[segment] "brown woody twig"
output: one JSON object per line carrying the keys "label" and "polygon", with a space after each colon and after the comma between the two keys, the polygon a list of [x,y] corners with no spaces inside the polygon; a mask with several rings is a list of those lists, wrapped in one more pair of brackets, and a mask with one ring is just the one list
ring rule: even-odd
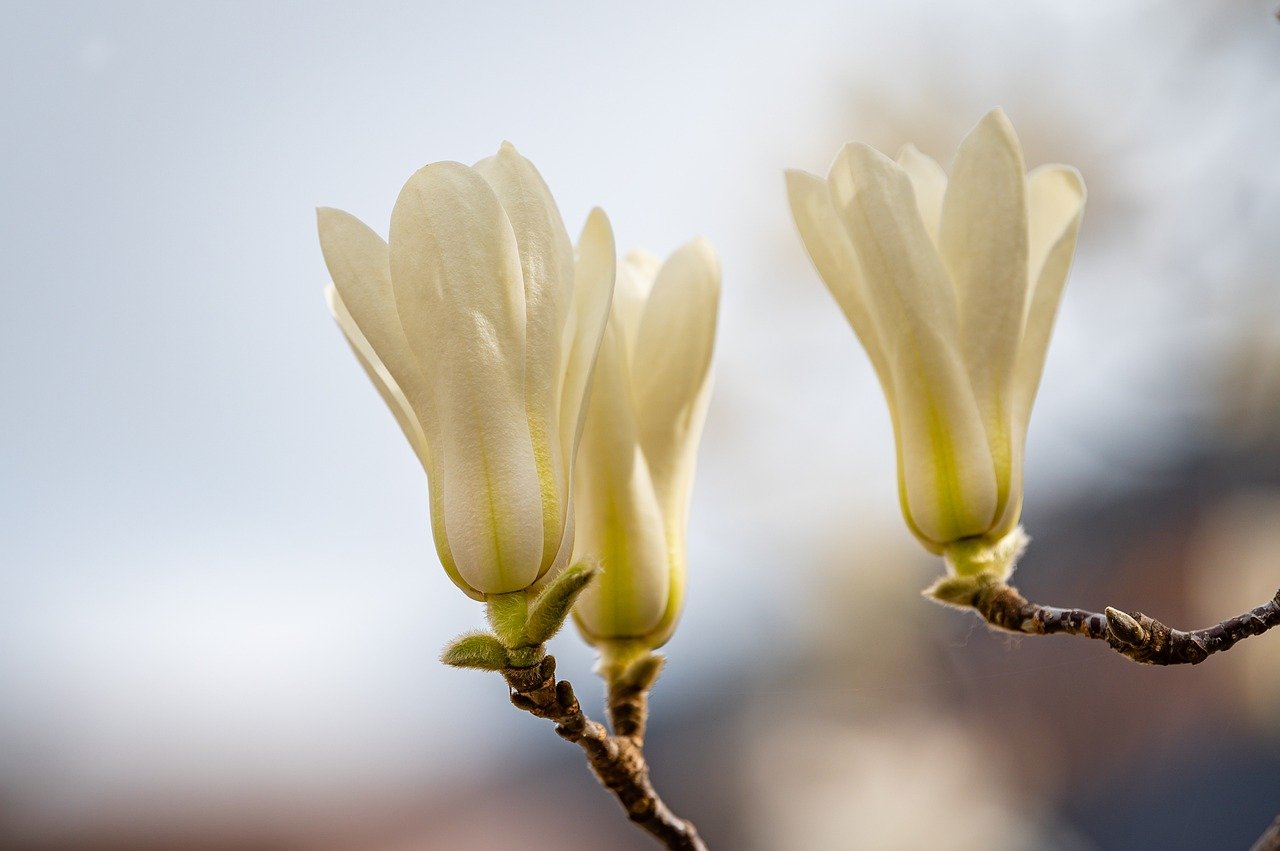
{"label": "brown woody twig", "polygon": [[1260,838],[1251,847],[1250,851],[1280,851],[1280,816],[1278,816]]}
{"label": "brown woody twig", "polygon": [[1189,631],[1178,630],[1139,612],[1125,612],[1109,607],[1102,613],[1044,606],[1029,602],[1012,585],[984,576],[962,597],[951,596],[945,602],[973,608],[994,628],[1024,635],[1070,634],[1105,641],[1115,651],[1138,663],[1157,665],[1198,664],[1213,654],[1227,650],[1244,638],[1261,634],[1280,624],[1280,590],[1268,603],[1204,629]]}
{"label": "brown woody twig", "polygon": [[681,851],[707,851],[692,822],[676,816],[660,798],[650,782],[648,766],[642,750],[647,698],[643,689],[624,689],[610,695],[610,715],[616,734],[611,736],[604,726],[584,715],[569,681],[555,681],[555,657],[545,656],[539,664],[525,668],[506,667],[502,672],[511,690],[511,701],[518,708],[556,723],[556,734],[581,747],[593,772],[600,782],[616,796],[631,820],[669,848]]}
{"label": "brown woody twig", "polygon": [[640,682],[615,679],[608,682],[607,708],[609,721],[616,736],[630,739],[643,748],[648,709],[648,687]]}

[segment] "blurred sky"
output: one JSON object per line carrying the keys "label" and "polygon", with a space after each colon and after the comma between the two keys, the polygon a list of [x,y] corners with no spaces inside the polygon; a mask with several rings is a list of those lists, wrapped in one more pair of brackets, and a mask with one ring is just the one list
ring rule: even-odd
{"label": "blurred sky", "polygon": [[[717,379],[693,509],[689,610],[671,649],[666,701],[745,650],[762,648],[803,618],[812,562],[837,528],[884,525],[900,536],[888,419],[866,359],[804,256],[785,207],[783,167],[824,171],[842,142],[858,138],[893,150],[910,140],[946,164],[964,132],[991,106],[1003,105],[1023,137],[1029,166],[1056,160],[1079,166],[1091,191],[1079,251],[1030,434],[1027,512],[1084,484],[1143,475],[1147,460],[1195,426],[1230,341],[1279,324],[1280,212],[1280,29],[1265,2],[759,3],[8,3],[0,34],[0,239],[7,327],[0,345],[0,791],[10,821],[31,826],[88,823],[129,802],[274,801],[432,779],[549,731],[515,721],[497,678],[443,669],[435,657],[448,638],[480,623],[481,611],[448,583],[431,547],[422,471],[327,315],[313,207],[341,206],[384,233],[399,186],[416,167],[437,159],[480,160],[508,138],[541,168],[573,233],[594,204],[608,210],[622,246],[666,253],[699,232],[720,250],[725,275]],[[589,653],[567,634],[555,650],[588,694]]]}

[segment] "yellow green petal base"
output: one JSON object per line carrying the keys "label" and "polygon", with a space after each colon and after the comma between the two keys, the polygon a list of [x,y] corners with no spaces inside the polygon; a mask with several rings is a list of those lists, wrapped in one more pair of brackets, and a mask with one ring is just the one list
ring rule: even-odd
{"label": "yellow green petal base", "polygon": [[940,579],[924,591],[923,595],[943,604],[968,608],[975,593],[985,586],[1008,580],[1030,539],[1020,526],[996,542],[981,538],[968,538],[948,544],[943,553],[949,575]]}

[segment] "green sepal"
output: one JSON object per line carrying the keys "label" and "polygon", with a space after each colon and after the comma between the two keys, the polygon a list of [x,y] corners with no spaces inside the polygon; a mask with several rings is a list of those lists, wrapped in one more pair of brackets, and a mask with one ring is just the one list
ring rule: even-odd
{"label": "green sepal", "polygon": [[508,653],[501,641],[491,633],[483,632],[473,632],[462,635],[449,644],[442,653],[441,660],[444,664],[454,667],[498,671],[508,666]]}
{"label": "green sepal", "polygon": [[528,596],[525,590],[510,593],[486,595],[486,616],[494,632],[505,647],[510,648],[523,646],[529,644],[525,632],[526,619],[528,615]]}
{"label": "green sepal", "polygon": [[964,608],[971,608],[980,592],[986,587],[1000,580],[996,574],[984,573],[975,575],[955,576],[943,577],[922,592],[923,595],[943,604]]}
{"label": "green sepal", "polygon": [[578,596],[600,572],[598,565],[588,562],[581,562],[566,569],[551,581],[529,608],[527,620],[524,626],[524,637],[527,642],[536,645],[545,643],[560,630],[568,616]]}
{"label": "green sepal", "polygon": [[619,679],[621,684],[645,692],[650,691],[658,678],[666,662],[666,656],[649,652],[636,659],[624,669]]}

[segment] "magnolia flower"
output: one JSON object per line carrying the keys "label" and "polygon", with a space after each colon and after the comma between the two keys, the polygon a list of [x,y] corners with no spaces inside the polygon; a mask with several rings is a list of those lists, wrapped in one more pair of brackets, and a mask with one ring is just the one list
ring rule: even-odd
{"label": "magnolia flower", "polygon": [[710,363],[716,327],[720,280],[718,260],[707,241],[697,238],[672,254],[664,264],[644,252],[633,252],[620,264],[613,304],[599,356],[575,475],[577,532],[575,559],[598,559],[604,571],[579,599],[573,613],[581,631],[590,643],[632,639],[651,649],[663,645],[673,632],[682,607],[685,579],[685,532],[697,450],[710,392]]}
{"label": "magnolia flower", "polygon": [[602,211],[593,209],[582,232],[576,256],[555,203],[537,170],[509,144],[473,167],[446,161],[423,167],[408,180],[395,203],[387,243],[352,215],[333,209],[318,210],[320,240],[333,283],[326,293],[333,313],[363,367],[390,408],[427,473],[434,538],[441,562],[452,580],[473,598],[522,590],[565,565],[573,548],[572,469],[587,387],[608,312],[615,274],[615,250],[610,224]]}
{"label": "magnolia flower", "polygon": [[962,142],[949,178],[933,160],[908,145],[895,162],[864,144],[850,143],[838,154],[826,180],[795,170],[787,175],[792,212],[812,260],[868,353],[888,402],[896,436],[900,501],[909,528],[935,554],[964,538],[998,541],[1017,527],[1022,501],[1022,466],[1027,423],[1040,380],[1055,315],[1075,246],[1085,195],[1080,175],[1071,167],[1049,164],[1026,174],[1019,142],[1004,113],[993,109]]}

